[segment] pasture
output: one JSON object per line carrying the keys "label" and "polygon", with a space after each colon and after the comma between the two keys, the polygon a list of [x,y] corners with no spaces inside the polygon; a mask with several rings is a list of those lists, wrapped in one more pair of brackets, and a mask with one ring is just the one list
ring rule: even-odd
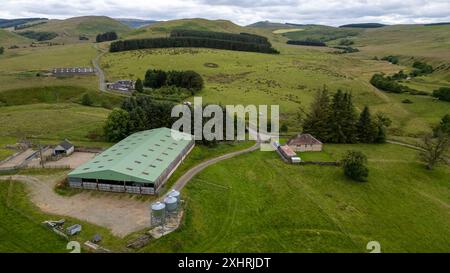
{"label": "pasture", "polygon": [[142,251],[159,252],[367,252],[366,245],[369,241],[379,241],[383,252],[449,252],[450,239],[447,235],[450,231],[450,186],[447,181],[450,171],[449,167],[441,167],[431,173],[418,163],[416,151],[398,146],[388,144],[384,145],[326,145],[325,151],[338,159],[346,149],[361,150],[368,155],[370,172],[368,183],[352,182],[345,178],[341,169],[336,167],[327,167],[288,165],[282,162],[276,153],[256,152],[225,161],[208,168],[189,183],[185,191],[188,207],[185,221],[181,229],[168,236],[153,242]]}
{"label": "pasture", "polygon": [[38,139],[44,142],[58,142],[66,138],[72,141],[93,141],[88,137],[90,133],[99,132],[102,128],[105,120],[110,111],[103,108],[88,107],[72,104],[59,103],[57,104],[39,104],[18,106],[0,107],[0,138],[5,137],[20,139],[26,137],[32,139]]}

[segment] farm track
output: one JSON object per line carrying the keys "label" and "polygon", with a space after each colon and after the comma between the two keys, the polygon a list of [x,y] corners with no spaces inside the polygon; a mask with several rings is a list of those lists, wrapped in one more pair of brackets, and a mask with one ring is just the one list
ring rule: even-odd
{"label": "farm track", "polygon": [[94,67],[97,72],[96,73],[99,79],[99,90],[103,92],[106,92],[105,77],[105,75],[99,64],[100,59],[106,52],[98,48],[97,44],[94,44],[94,47],[97,51],[98,52],[96,57],[92,60],[92,63]]}
{"label": "farm track", "polygon": [[197,165],[189,170],[178,179],[175,183],[172,188],[174,190],[181,191],[192,178],[199,173],[209,166],[213,165],[221,161],[235,157],[239,155],[240,155],[258,150],[260,146],[261,145],[258,141],[255,145],[249,148],[243,150],[237,151],[220,156],[203,162]]}

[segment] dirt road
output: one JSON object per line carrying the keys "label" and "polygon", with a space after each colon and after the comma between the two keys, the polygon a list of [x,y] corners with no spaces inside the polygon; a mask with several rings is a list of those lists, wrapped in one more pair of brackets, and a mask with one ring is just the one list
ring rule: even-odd
{"label": "dirt road", "polygon": [[97,45],[95,43],[94,48],[98,51],[97,55],[92,61],[92,63],[96,71],[96,73],[99,79],[99,90],[105,92],[106,92],[105,75],[99,64],[100,57],[101,58],[105,53],[103,50],[99,49]]}

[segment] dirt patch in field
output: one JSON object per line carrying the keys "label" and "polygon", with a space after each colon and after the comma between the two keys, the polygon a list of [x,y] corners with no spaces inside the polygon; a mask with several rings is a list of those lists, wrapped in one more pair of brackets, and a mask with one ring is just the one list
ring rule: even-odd
{"label": "dirt patch in field", "polygon": [[250,74],[254,72],[242,72],[244,73],[234,74],[227,74],[221,73],[210,76],[207,76],[207,80],[208,82],[212,82],[224,84],[228,84],[238,80],[241,80],[245,78]]}

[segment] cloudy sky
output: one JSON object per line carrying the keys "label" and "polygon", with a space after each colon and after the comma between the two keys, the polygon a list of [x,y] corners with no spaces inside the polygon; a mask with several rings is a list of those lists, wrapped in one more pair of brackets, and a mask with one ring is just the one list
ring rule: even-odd
{"label": "cloudy sky", "polygon": [[54,0],[1,0],[0,18],[35,17],[42,17],[62,19],[70,17],[86,15],[104,15],[119,18],[134,18],[156,20],[165,20],[185,18],[227,19],[239,24],[244,25],[263,20],[296,23],[312,23],[334,25],[359,22],[377,22],[390,24],[399,23],[425,23],[450,21],[450,0],[296,0],[144,0],[72,0],[68,1]]}

